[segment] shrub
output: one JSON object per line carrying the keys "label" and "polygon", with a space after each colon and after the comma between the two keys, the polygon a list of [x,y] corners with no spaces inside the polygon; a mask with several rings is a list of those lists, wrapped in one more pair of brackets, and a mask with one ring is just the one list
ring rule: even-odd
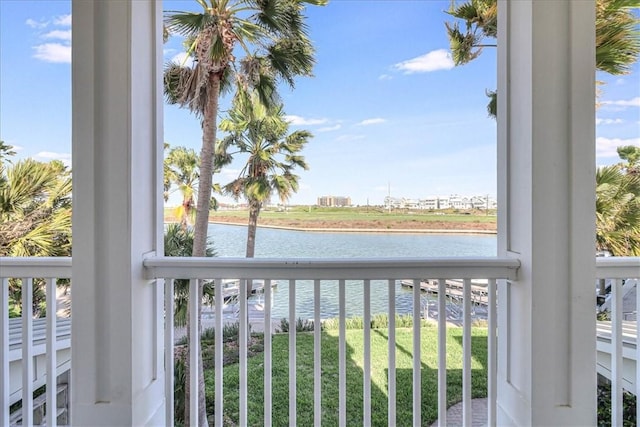
{"label": "shrub", "polygon": [[[296,322],[296,332],[308,332],[314,330],[314,322],[306,319],[298,318]],[[276,328],[276,332],[284,333],[289,332],[290,328],[289,322],[286,318],[282,318],[280,322],[280,326]]]}
{"label": "shrub", "polygon": [[[610,384],[598,384],[598,404],[597,425],[600,427],[611,426],[611,388]],[[623,412],[622,419],[623,423],[621,427],[636,427],[636,397],[631,393],[624,391],[623,396]]]}

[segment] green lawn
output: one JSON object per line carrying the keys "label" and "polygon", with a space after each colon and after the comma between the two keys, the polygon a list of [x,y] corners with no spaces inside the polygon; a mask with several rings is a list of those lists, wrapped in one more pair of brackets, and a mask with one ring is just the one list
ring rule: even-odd
{"label": "green lawn", "polygon": [[[322,426],[338,426],[338,331],[322,332]],[[387,426],[387,329],[372,329],[371,333],[372,425]],[[347,426],[362,425],[363,353],[363,330],[347,330]],[[397,426],[411,425],[412,415],[412,328],[399,328],[396,333],[397,405]],[[297,333],[297,425],[313,425],[313,332]],[[421,340],[422,386],[422,425],[428,425],[437,418],[437,330],[432,327],[423,327]],[[288,426],[288,334],[273,335],[273,426]],[[447,398],[449,406],[462,400],[462,328],[449,328],[447,336]],[[248,360],[249,423],[253,426],[263,426],[263,353]],[[487,357],[486,328],[472,328],[472,397],[486,397],[487,378],[486,361]],[[224,367],[225,416],[237,423],[238,419],[239,368],[237,363]],[[211,413],[215,397],[214,388],[214,369],[205,371],[207,402]]]}
{"label": "green lawn", "polygon": [[[439,212],[433,212],[421,210],[415,211],[395,211],[389,212],[380,208],[339,208],[295,207],[286,212],[280,212],[273,210],[264,210],[259,214],[262,220],[272,220],[295,224],[300,222],[311,223],[332,222],[339,221],[348,223],[359,222],[371,222],[378,227],[382,225],[401,222],[423,223],[427,225],[435,221],[455,223],[464,223],[473,222],[494,224],[496,220],[495,211],[491,211],[488,216],[485,212],[475,211],[468,214],[456,212],[452,210]],[[248,210],[222,210],[211,213],[210,220],[215,221],[216,217],[237,218],[237,222],[244,223],[248,221]],[[165,208],[165,218],[173,218],[175,208]]]}

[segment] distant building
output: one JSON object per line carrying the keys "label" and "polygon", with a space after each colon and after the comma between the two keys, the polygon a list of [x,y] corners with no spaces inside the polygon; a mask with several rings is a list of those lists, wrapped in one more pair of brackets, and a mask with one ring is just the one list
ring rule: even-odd
{"label": "distant building", "polygon": [[317,205],[323,207],[346,207],[351,206],[351,198],[342,196],[322,196],[317,198]]}
{"label": "distant building", "polygon": [[449,196],[430,196],[418,200],[412,199],[386,196],[384,200],[384,206],[389,209],[410,209],[433,210],[453,209],[462,210],[478,209],[482,210],[489,209],[497,209],[497,204],[496,200],[486,195],[468,197],[453,194]]}

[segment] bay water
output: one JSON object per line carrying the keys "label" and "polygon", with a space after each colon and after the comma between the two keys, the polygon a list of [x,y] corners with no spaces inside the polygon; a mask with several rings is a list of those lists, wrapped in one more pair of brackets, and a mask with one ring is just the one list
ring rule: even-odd
{"label": "bay water", "polygon": [[[396,233],[311,232],[258,227],[256,235],[255,258],[345,258],[368,257],[469,257],[495,256],[497,252],[497,240],[495,235],[456,234]],[[247,226],[209,224],[209,234],[218,257],[245,257]],[[313,281],[297,281],[295,285],[296,316],[305,319],[313,319]],[[323,281],[321,285],[321,318],[338,317],[338,281]],[[347,317],[362,316],[363,298],[363,284],[359,281],[346,281],[346,307]],[[281,280],[272,291],[272,318],[277,319],[288,317],[289,283]],[[375,281],[371,282],[371,314],[388,312],[388,296],[387,281]],[[412,292],[396,282],[396,310],[398,314],[411,313],[413,303]],[[262,294],[251,298],[249,303],[259,307],[264,303]]]}

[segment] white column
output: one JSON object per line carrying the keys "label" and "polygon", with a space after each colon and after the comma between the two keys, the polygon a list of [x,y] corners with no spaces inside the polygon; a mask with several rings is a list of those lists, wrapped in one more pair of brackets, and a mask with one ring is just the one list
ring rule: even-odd
{"label": "white column", "polygon": [[162,160],[162,39],[162,1],[143,0],[99,1],[72,0],[73,30],[72,85],[73,117],[73,209],[72,406],[72,424],[99,426],[164,425],[164,368],[162,364],[162,295],[157,283],[143,279],[143,257],[162,251],[162,209],[160,169]]}
{"label": "white column", "polygon": [[595,6],[593,0],[575,1],[499,0],[498,101],[499,255],[519,258],[522,263],[519,280],[499,287],[498,342],[498,424],[547,426],[576,425],[595,425],[595,202],[595,93]]}

